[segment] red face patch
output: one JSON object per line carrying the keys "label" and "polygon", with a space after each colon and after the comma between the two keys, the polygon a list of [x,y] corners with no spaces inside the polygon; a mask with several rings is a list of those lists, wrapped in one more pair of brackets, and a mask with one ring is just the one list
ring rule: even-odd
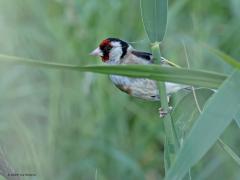
{"label": "red face patch", "polygon": [[110,41],[107,39],[106,39],[102,41],[100,45],[100,49],[105,47],[106,46],[110,45]]}
{"label": "red face patch", "polygon": [[109,55],[103,55],[105,56],[101,56],[103,62],[105,62],[109,60]]}
{"label": "red face patch", "polygon": [[101,50],[103,54],[102,58],[101,56],[103,62],[105,62],[109,60],[109,55],[110,51],[112,48],[111,41],[107,39],[103,40],[99,46],[99,47]]}

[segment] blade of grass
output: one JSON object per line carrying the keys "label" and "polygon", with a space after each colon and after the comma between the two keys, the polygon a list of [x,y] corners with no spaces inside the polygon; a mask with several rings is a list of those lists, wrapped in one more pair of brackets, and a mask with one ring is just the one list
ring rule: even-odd
{"label": "blade of grass", "polygon": [[224,151],[228,153],[237,164],[240,165],[240,159],[238,155],[226,144],[219,138],[218,140],[218,144]]}
{"label": "blade of grass", "polygon": [[174,68],[162,67],[158,65],[110,65],[112,66],[107,65],[87,66],[83,66],[64,64],[42,61],[35,60],[17,57],[4,55],[0,55],[0,61],[11,64],[15,64],[36,67],[64,70],[70,70],[88,72],[93,72],[97,73],[108,74],[125,75],[131,77],[138,77],[147,78],[151,79],[165,82],[165,81],[178,83],[180,84],[184,84],[204,87],[211,88],[218,88],[227,77],[226,75],[213,72],[196,70],[192,70],[181,68]]}
{"label": "blade of grass", "polygon": [[[177,134],[182,146],[184,141],[192,127],[197,118],[199,117],[200,113],[198,110],[198,108],[195,104],[194,96],[193,92],[185,94],[180,101],[173,104],[175,108],[172,110],[171,114],[174,120],[175,126],[177,130]],[[198,101],[199,107],[203,107],[207,101],[213,94],[211,90],[203,88],[196,90],[196,96],[198,97]],[[188,113],[183,113],[187,108]],[[180,93],[182,92],[178,92],[178,94]]]}
{"label": "blade of grass", "polygon": [[[217,143],[236,163],[240,165],[239,162],[240,164],[240,159],[236,153],[226,144],[219,138]],[[194,97],[195,102],[198,110],[201,115],[202,111],[202,110],[199,105],[197,97],[195,91],[194,87],[192,87],[192,89]],[[186,47],[184,41],[183,44],[185,52],[187,58],[186,58],[188,66],[189,68],[189,63],[187,53]],[[221,52],[215,49],[211,49],[216,52],[220,52],[221,54]],[[234,62],[236,60],[232,60],[230,59],[229,63],[230,62]],[[232,57],[227,57],[227,59],[228,59]]]}
{"label": "blade of grass", "polygon": [[168,1],[166,0],[141,0],[140,3],[141,13],[143,22],[145,29],[146,32],[149,38],[152,43],[157,42],[161,42],[163,39],[166,31],[167,21],[167,17]]}
{"label": "blade of grass", "polygon": [[[184,52],[186,57],[187,68],[190,69],[190,65],[189,58],[187,51],[187,50],[184,40],[182,43],[184,48]],[[192,89],[194,100],[196,100],[196,105],[199,111],[200,111],[200,107],[198,101],[197,103],[196,91],[195,93],[195,89],[193,86],[191,87]],[[191,167],[188,172],[185,176],[184,179],[191,179]]]}
{"label": "blade of grass", "polygon": [[234,119],[240,129],[240,109],[239,112],[235,115]]}
{"label": "blade of grass", "polygon": [[231,65],[236,68],[240,69],[240,62],[239,62],[235,59],[223,52],[217,49],[210,47],[207,46],[208,50],[217,56],[222,60],[223,60],[227,63]]}
{"label": "blade of grass", "polygon": [[175,162],[167,174],[166,179],[169,180],[182,179],[188,171],[190,167],[191,167],[200,160],[202,156],[206,153],[217,140],[225,129],[230,123],[240,107],[240,101],[239,103],[240,95],[239,91],[240,85],[240,71],[234,71],[230,77],[223,83],[219,89],[210,99],[203,112],[197,120],[190,132],[178,154]]}
{"label": "blade of grass", "polygon": [[[239,68],[240,68],[240,62],[239,62],[235,59],[223,52],[217,49],[207,46],[208,50],[210,51],[221,59],[223,60],[234,67]],[[239,127],[240,127],[240,112],[238,113],[237,113],[234,119]]]}

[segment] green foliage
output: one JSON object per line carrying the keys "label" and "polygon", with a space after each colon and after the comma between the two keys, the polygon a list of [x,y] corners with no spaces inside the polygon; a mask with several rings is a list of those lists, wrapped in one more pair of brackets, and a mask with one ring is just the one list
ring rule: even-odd
{"label": "green foliage", "polygon": [[147,78],[160,81],[166,81],[184,84],[204,87],[211,88],[218,88],[221,84],[226,78],[226,75],[218,73],[204,71],[184,69],[185,68],[178,69],[176,68],[162,67],[158,65],[147,65],[149,66],[141,65],[114,65],[110,66],[106,65],[90,66],[81,66],[64,64],[56,63],[52,63],[41,61],[22,58],[4,55],[0,55],[0,61],[10,63],[28,66],[47,68],[53,69],[66,70],[83,71],[100,73],[105,74],[109,74],[126,75],[132,77],[140,77]]}
{"label": "green foliage", "polygon": [[[211,96],[213,93],[213,91],[209,89],[202,88],[200,89],[194,90],[196,91],[197,105],[193,93],[185,92],[186,91],[180,92],[183,94],[179,101],[175,101],[174,99],[172,104],[175,108],[173,110],[171,114],[172,118],[176,121],[174,122],[178,138],[181,143],[184,141],[187,135],[191,129],[196,119],[199,117],[200,113],[198,108],[203,109],[204,105]],[[189,113],[181,113],[187,108]],[[172,98],[175,99],[175,97]]]}
{"label": "green foliage", "polygon": [[[151,0],[147,1],[145,0],[141,0],[141,10],[143,22],[145,29],[151,43],[151,47],[153,56],[156,64],[159,64],[161,60],[161,55],[160,44],[164,37],[166,31],[168,12],[168,0]],[[175,158],[176,153],[179,148],[179,143],[177,139],[173,121],[169,113],[167,113],[164,118],[164,125],[165,139],[164,146],[165,152],[164,150],[164,155],[165,173],[173,162]],[[159,93],[161,101],[160,100],[162,111],[168,112],[169,110],[167,93],[166,92],[166,87],[164,82],[158,82]]]}
{"label": "green foliage", "polygon": [[240,129],[240,110],[235,116],[234,118],[236,122]]}
{"label": "green foliage", "polygon": [[[0,54],[6,54],[24,58],[19,58],[13,63],[1,63],[0,72],[0,142],[4,157],[8,161],[11,168],[20,173],[37,173],[37,179],[96,179],[100,180],[109,179],[161,179],[165,176],[164,167],[169,168],[164,162],[164,151],[172,152],[172,147],[163,147],[165,135],[163,123],[158,116],[158,104],[143,101],[129,97],[113,87],[105,75],[100,75],[75,71],[69,71],[69,69],[79,70],[78,67],[87,67],[83,70],[105,73],[119,72],[138,76],[144,72],[144,76],[161,80],[166,80],[210,87],[218,87],[224,79],[232,73],[234,68],[211,54],[202,47],[202,42],[219,49],[234,58],[239,56],[239,23],[238,0],[220,1],[216,0],[203,2],[199,1],[169,1],[169,13],[168,30],[161,47],[162,56],[186,68],[185,56],[182,46],[183,39],[188,49],[191,69],[172,69],[153,66],[145,69],[141,67],[115,67],[111,69],[104,66],[88,66],[100,61],[95,60],[88,55],[98,44],[100,40],[110,36],[136,42],[132,45],[138,49],[149,50],[140,15],[140,0],[127,1],[109,0],[93,1],[81,0],[57,1],[43,0],[39,1],[25,0],[20,1],[14,0],[10,1],[0,0],[0,35],[1,39]],[[182,149],[184,153],[190,138],[192,143],[189,161],[185,159],[179,161],[183,153],[179,153],[176,163],[183,165],[184,171],[169,170],[172,175],[184,174],[192,164],[205,154],[191,170],[191,179],[240,179],[239,168],[231,156],[218,147],[214,145],[209,149],[221,132],[221,138],[233,149],[224,148],[234,152],[236,161],[240,153],[239,148],[239,127],[233,123],[224,131],[222,124],[230,122],[227,117],[223,123],[223,117],[215,118],[208,121],[196,112],[196,103],[192,95],[179,92],[174,95],[172,104],[174,108],[171,114]],[[222,89],[212,96],[209,90],[196,90],[198,102],[208,113],[207,108],[221,112],[218,107],[226,106],[229,117],[232,109],[228,110],[237,100],[238,95],[229,95],[233,89]],[[162,40],[165,30],[157,32],[155,28],[156,35],[148,38],[158,38],[158,41]],[[197,136],[196,129],[204,122],[205,129],[197,131],[202,137]],[[12,57],[1,56],[1,61],[10,61]],[[202,142],[208,133],[214,134],[218,131],[218,135],[208,136],[206,141]],[[31,64],[32,68],[20,66],[14,64]],[[44,62],[33,61],[27,59],[44,59]],[[220,100],[216,107],[211,106],[216,100]],[[145,26],[147,32],[153,30]],[[206,106],[204,102],[211,96]],[[217,99],[222,93],[223,99]],[[49,67],[63,70],[53,70]],[[152,5],[145,4],[144,8]],[[233,82],[234,87],[239,85]],[[150,23],[155,23],[153,18]],[[235,119],[240,119],[236,114]]]}
{"label": "green foliage", "polygon": [[235,68],[236,68],[240,69],[240,63],[236,60],[230,56],[219,50],[213,48],[209,48],[210,51],[216,55],[219,56],[220,59],[225,61],[227,63],[231,65]]}
{"label": "green foliage", "polygon": [[166,31],[167,21],[167,13],[168,1],[166,0],[140,0],[141,2],[141,10],[143,22],[145,29],[149,38],[151,42],[161,42],[163,39]]}
{"label": "green foliage", "polygon": [[[211,97],[199,118],[197,119],[183,145],[177,156],[176,161],[173,166],[168,173],[166,179],[182,179],[187,172],[190,167],[191,167],[202,158],[202,157],[211,147],[214,144],[230,123],[240,108],[239,103],[240,96],[239,92],[240,76],[240,71],[235,71],[223,84],[215,94]],[[229,96],[225,96],[226,93]],[[224,104],[220,102],[224,101]],[[228,108],[225,108],[227,104]]]}

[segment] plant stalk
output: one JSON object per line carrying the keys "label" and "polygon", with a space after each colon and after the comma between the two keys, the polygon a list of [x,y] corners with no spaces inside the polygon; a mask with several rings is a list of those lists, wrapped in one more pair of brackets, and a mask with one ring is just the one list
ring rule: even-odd
{"label": "plant stalk", "polygon": [[[166,135],[165,148],[164,154],[165,168],[166,173],[167,171],[167,170],[171,165],[173,162],[175,158],[175,156],[179,148],[179,143],[174,126],[172,119],[169,112],[168,99],[168,97],[166,91],[166,87],[164,82],[158,82],[158,85],[161,102],[161,108],[162,108],[164,112],[168,112],[167,115],[163,118],[164,130]],[[159,43],[156,43],[152,44],[151,48],[155,62],[155,64],[160,64],[161,60],[161,56],[160,45]]]}

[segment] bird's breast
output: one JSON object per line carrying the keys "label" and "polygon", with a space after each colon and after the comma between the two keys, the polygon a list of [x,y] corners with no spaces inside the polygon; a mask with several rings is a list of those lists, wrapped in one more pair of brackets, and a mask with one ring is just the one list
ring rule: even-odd
{"label": "bird's breast", "polygon": [[116,85],[121,85],[128,86],[132,84],[134,80],[135,79],[123,76],[114,75],[110,75],[110,78],[112,82]]}

